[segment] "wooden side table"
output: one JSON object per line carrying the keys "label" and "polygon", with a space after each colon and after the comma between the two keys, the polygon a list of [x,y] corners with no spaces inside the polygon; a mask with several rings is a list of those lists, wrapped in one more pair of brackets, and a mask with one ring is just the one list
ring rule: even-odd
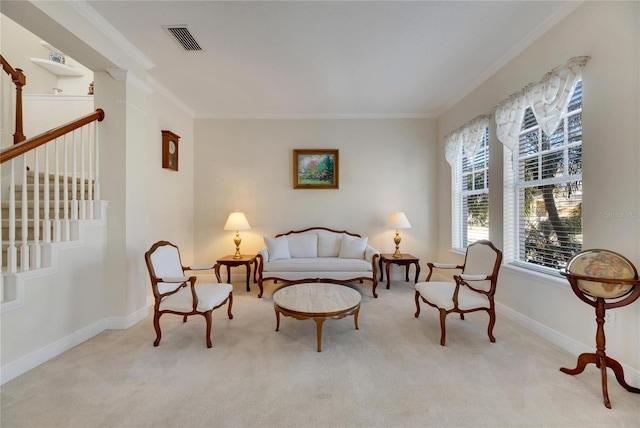
{"label": "wooden side table", "polygon": [[215,268],[215,272],[217,277],[219,277],[219,273],[220,265],[226,266],[227,274],[227,282],[230,282],[230,271],[231,267],[235,267],[243,265],[247,266],[246,267],[246,292],[250,291],[250,287],[249,283],[250,279],[251,265],[252,263],[254,266],[253,277],[253,282],[257,283],[256,275],[257,267],[257,259],[255,255],[244,255],[240,258],[236,258],[232,255],[228,255],[224,257],[217,260]]}
{"label": "wooden side table", "polygon": [[[417,283],[420,271],[419,259],[410,254],[403,254],[398,258],[394,257],[392,253],[384,253],[380,255],[379,263],[380,273],[380,281],[384,280],[384,272],[386,272],[387,280],[386,288],[390,289],[390,280],[389,273],[391,264],[404,265],[405,267],[405,273],[406,281],[409,281],[409,268],[411,264],[415,264],[415,276],[414,283]],[[385,268],[383,271],[382,266],[385,262]]]}

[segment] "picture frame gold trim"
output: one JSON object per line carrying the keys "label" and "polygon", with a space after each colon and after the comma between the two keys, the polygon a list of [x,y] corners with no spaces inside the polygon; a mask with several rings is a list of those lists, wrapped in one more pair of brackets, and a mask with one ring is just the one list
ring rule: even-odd
{"label": "picture frame gold trim", "polygon": [[293,189],[339,189],[339,149],[293,149]]}

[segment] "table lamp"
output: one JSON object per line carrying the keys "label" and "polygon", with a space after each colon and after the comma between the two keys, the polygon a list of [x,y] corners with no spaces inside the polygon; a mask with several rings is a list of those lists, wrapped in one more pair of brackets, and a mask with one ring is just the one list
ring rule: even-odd
{"label": "table lamp", "polygon": [[239,233],[240,230],[247,230],[251,228],[246,217],[244,213],[237,211],[231,213],[228,218],[224,226],[224,230],[235,230],[236,234],[235,233],[234,243],[236,247],[235,253],[233,257],[235,259],[240,259],[242,256],[240,252],[240,247],[241,239]]}
{"label": "table lamp", "polygon": [[404,212],[393,212],[390,216],[387,222],[387,226],[396,229],[394,240],[395,246],[395,251],[393,254],[394,259],[403,257],[399,250],[399,246],[401,241],[401,238],[399,234],[398,229],[407,228],[412,228]]}

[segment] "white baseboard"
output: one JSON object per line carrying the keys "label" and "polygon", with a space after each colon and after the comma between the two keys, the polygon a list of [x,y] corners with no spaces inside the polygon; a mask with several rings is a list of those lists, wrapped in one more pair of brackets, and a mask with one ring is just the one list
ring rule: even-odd
{"label": "white baseboard", "polygon": [[[595,350],[595,344],[592,346],[588,346],[571,338],[536,321],[523,315],[504,305],[496,302],[496,309],[498,313],[515,322],[535,334],[576,356],[583,353],[593,353]],[[621,363],[625,374],[625,379],[628,384],[635,387],[640,387],[640,371]]]}
{"label": "white baseboard", "polygon": [[68,350],[93,337],[105,330],[105,321],[101,320],[76,332],[50,344],[35,351],[1,368],[0,377],[0,384],[3,384],[19,376]]}
{"label": "white baseboard", "polygon": [[106,325],[105,330],[122,330],[127,329],[132,326],[136,324],[145,318],[149,315],[149,307],[145,306],[146,307],[141,308],[135,312],[124,317],[112,317],[105,320]]}
{"label": "white baseboard", "polygon": [[125,317],[113,317],[100,320],[57,341],[43,347],[23,357],[16,361],[1,367],[0,372],[0,385],[12,380],[32,369],[88,340],[106,330],[112,330],[127,329],[148,316],[149,311],[149,307],[144,307]]}

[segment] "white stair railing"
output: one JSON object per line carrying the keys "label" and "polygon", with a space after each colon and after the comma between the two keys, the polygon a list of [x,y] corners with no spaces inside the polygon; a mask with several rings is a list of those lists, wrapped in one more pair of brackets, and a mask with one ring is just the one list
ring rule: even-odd
{"label": "white stair railing", "polygon": [[97,121],[104,119],[104,112],[98,109],[95,113],[3,150],[0,155],[6,182],[2,182],[2,210],[0,216],[3,253],[2,272],[15,273],[46,267],[47,260],[43,259],[43,248],[54,243],[69,241],[75,237],[70,232],[78,220],[92,220],[99,211],[93,209],[99,193],[98,169],[99,159]]}

